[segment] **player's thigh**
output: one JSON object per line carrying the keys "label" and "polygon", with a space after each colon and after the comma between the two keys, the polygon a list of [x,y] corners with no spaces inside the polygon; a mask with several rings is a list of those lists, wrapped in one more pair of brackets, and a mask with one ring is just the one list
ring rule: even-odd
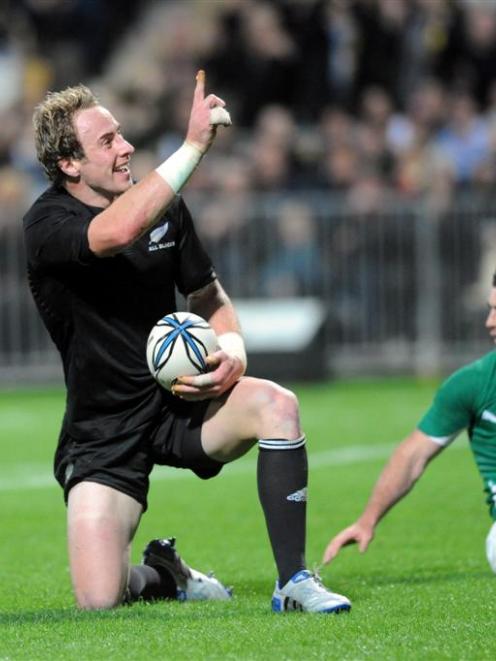
{"label": "player's thigh", "polygon": [[249,377],[244,377],[224,396],[211,402],[208,409],[203,423],[201,439],[204,450],[210,456],[220,461],[231,461],[249,450],[259,438],[295,438],[301,433],[299,419],[298,403],[295,396],[290,391],[271,381]]}
{"label": "player's thigh", "polygon": [[96,482],[84,481],[77,484],[70,490],[68,500],[68,545],[71,574],[77,602],[82,608],[108,608],[120,603],[127,585],[129,566],[130,545],[139,522],[143,506],[132,497],[111,487]]}

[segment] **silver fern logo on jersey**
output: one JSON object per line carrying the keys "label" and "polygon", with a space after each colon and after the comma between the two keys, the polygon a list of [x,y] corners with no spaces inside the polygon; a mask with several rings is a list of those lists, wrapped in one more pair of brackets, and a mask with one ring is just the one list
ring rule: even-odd
{"label": "silver fern logo on jersey", "polygon": [[148,251],[154,251],[169,248],[175,246],[175,241],[162,242],[163,237],[166,235],[170,224],[166,222],[162,225],[157,227],[149,234],[149,240]]}

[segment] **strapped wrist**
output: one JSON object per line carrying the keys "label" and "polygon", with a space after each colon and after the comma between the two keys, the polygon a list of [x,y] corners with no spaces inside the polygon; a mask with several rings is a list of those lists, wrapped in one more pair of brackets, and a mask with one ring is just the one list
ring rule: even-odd
{"label": "strapped wrist", "polygon": [[155,170],[166,182],[176,194],[183,188],[200,162],[203,155],[201,151],[195,146],[185,141],[182,146],[161,164]]}
{"label": "strapped wrist", "polygon": [[219,347],[229,355],[233,357],[237,357],[241,362],[244,370],[246,370],[247,364],[247,359],[244,341],[240,333],[233,331],[221,334],[217,337],[218,341]]}

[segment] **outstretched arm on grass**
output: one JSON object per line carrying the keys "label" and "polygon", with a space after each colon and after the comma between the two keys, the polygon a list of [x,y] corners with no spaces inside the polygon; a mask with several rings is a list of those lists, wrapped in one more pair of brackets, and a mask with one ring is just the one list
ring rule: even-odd
{"label": "outstretched arm on grass", "polygon": [[416,429],[396,448],[379,477],[376,483],[365,509],[357,521],[337,534],[326,547],[323,558],[323,563],[329,563],[334,559],[343,546],[356,543],[361,553],[365,551],[374,536],[375,527],[387,512],[410,491],[425,469],[430,460],[442,450],[443,446],[436,443],[427,435]]}

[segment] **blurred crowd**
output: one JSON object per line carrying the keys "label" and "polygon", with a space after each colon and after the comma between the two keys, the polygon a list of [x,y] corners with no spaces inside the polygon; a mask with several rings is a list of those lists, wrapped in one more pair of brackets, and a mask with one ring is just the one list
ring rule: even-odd
{"label": "blurred crowd", "polygon": [[[365,215],[382,213],[395,201],[425,201],[433,214],[448,209],[458,191],[475,190],[490,197],[496,181],[496,3],[492,0],[118,0],[4,0],[0,14],[0,225],[18,224],[25,209],[46,183],[34,157],[31,123],[32,109],[48,90],[84,81],[121,122],[125,136],[138,148],[133,160],[133,174],[138,179],[174,151],[183,140],[196,69],[206,69],[208,87],[226,100],[235,125],[220,132],[216,145],[189,184],[188,194],[216,191],[200,209],[198,223],[211,246],[222,245],[236,232],[241,237],[249,214],[253,214],[253,193],[281,194],[288,191],[298,196],[298,206],[279,201],[273,222],[274,250],[260,266],[261,277],[278,293],[298,293],[298,268],[311,284],[321,278],[313,220],[315,210],[306,201],[312,190],[343,202],[348,214]],[[292,268],[292,283],[284,281]]]}

